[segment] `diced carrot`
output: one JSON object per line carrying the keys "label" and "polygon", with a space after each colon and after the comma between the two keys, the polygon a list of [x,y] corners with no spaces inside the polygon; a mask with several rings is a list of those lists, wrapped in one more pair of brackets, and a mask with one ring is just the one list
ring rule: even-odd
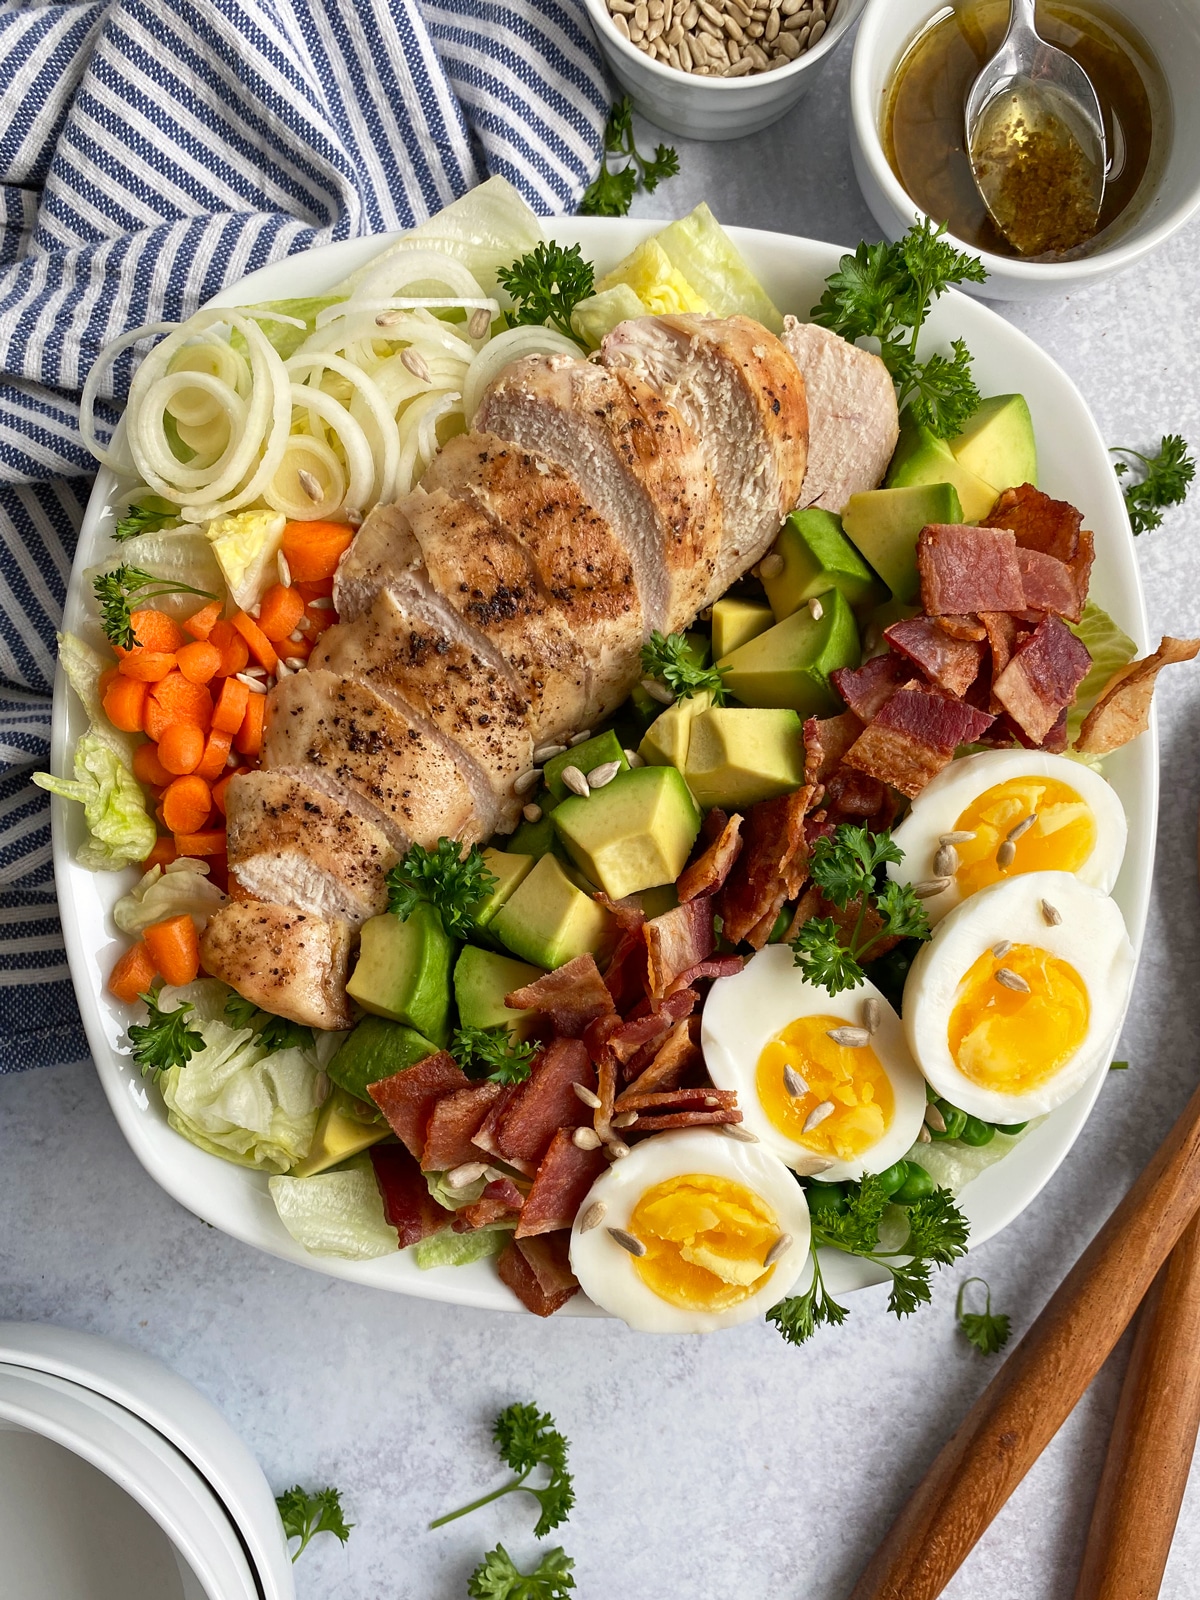
{"label": "diced carrot", "polygon": [[147,683],[118,675],[103,694],[102,704],[106,715],[115,728],[130,733],[141,732],[143,727],[145,704],[149,687]]}
{"label": "diced carrot", "polygon": [[199,939],[194,921],[189,914],[183,913],[147,927],[144,932],[144,941],[158,971],[167,983],[173,986],[181,986],[193,982],[198,975],[200,966]]}
{"label": "diced carrot", "polygon": [[142,783],[153,788],[164,788],[171,780],[172,776],[158,758],[157,744],[151,740],[134,749],[132,764],[135,777]]}
{"label": "diced carrot", "polygon": [[317,598],[327,598],[332,597],[334,588],[334,581],[331,577],[305,582],[293,582],[293,588],[308,602]]}
{"label": "diced carrot", "polygon": [[204,779],[192,774],[175,778],[167,788],[163,796],[162,811],[164,826],[174,834],[185,834],[200,831],[207,821],[212,807],[210,786]]}
{"label": "diced carrot", "polygon": [[104,670],[97,681],[97,691],[102,701],[108,689],[120,674],[117,665]]}
{"label": "diced carrot", "polygon": [[165,613],[154,608],[147,607],[131,611],[130,619],[136,643],[131,651],[121,646],[115,646],[115,652],[119,658],[141,650],[159,653],[174,654],[185,641],[183,632],[173,619]]}
{"label": "diced carrot", "polygon": [[233,901],[243,903],[252,901],[256,898],[250,891],[244,888],[235,875],[228,876],[226,892]]}
{"label": "diced carrot", "polygon": [[264,634],[275,644],[285,640],[290,633],[295,630],[305,611],[305,600],[291,588],[278,584],[270,587],[263,596],[260,606],[259,626]]}
{"label": "diced carrot", "polygon": [[223,817],[226,813],[226,796],[229,785],[234,778],[251,770],[247,765],[241,765],[234,769],[227,769],[226,775],[215,783],[212,788],[212,795],[214,807]]}
{"label": "diced carrot", "polygon": [[334,612],[310,604],[306,608],[305,615],[308,623],[306,634],[311,644],[337,620]]}
{"label": "diced carrot", "polygon": [[212,713],[212,697],[208,687],[191,683],[176,669],[151,688],[146,702],[145,717],[145,730],[152,739],[160,740],[164,729],[172,723],[180,721],[194,722],[205,730],[210,726]]}
{"label": "diced carrot", "polygon": [[216,674],[222,663],[222,651],[207,641],[196,641],[183,647],[178,653],[176,659],[179,669],[190,682],[200,684],[209,682]]}
{"label": "diced carrot", "polygon": [[172,836],[168,834],[159,836],[151,850],[143,860],[142,865],[148,870],[154,866],[165,866],[177,858],[178,851]]}
{"label": "diced carrot", "polygon": [[313,645],[307,634],[302,634],[298,639],[289,635],[286,641],[282,642],[279,647],[283,658],[288,661],[294,659],[302,661],[306,661],[313,649]]}
{"label": "diced carrot", "polygon": [[226,678],[222,683],[212,719],[212,729],[232,734],[239,730],[245,717],[246,706],[251,692],[246,684],[235,678]]}
{"label": "diced carrot", "polygon": [[110,993],[125,1003],[134,1003],[142,993],[147,992],[159,973],[154,958],[144,940],[139,939],[118,959],[111,972],[107,986]]}
{"label": "diced carrot", "polygon": [[264,695],[250,694],[243,722],[238,732],[234,737],[234,746],[242,755],[258,755],[262,747],[265,718],[266,699]]}
{"label": "diced carrot", "polygon": [[355,530],[347,525],[320,521],[288,522],[284,529],[282,547],[294,583],[333,577],[341,557],[354,539]]}
{"label": "diced carrot", "polygon": [[158,759],[169,773],[177,776],[192,773],[197,769],[205,752],[205,734],[197,723],[180,721],[169,724],[163,731],[158,746]]}
{"label": "diced carrot", "polygon": [[208,640],[214,624],[220,620],[224,602],[215,600],[203,606],[189,618],[185,619],[182,625],[184,631],[196,640]]}
{"label": "diced carrot", "polygon": [[189,834],[176,835],[176,844],[180,855],[188,857],[208,857],[226,854],[227,838],[224,828],[204,830]]}
{"label": "diced carrot", "polygon": [[278,656],[271,642],[263,632],[256,621],[245,612],[239,612],[231,619],[232,625],[244,640],[252,657],[269,672],[274,672],[278,663]]}
{"label": "diced carrot", "polygon": [[121,659],[118,670],[124,677],[146,683],[154,683],[162,680],[175,668],[177,659],[174,653],[151,651],[134,651]]}
{"label": "diced carrot", "polygon": [[215,728],[208,735],[201,760],[194,769],[199,775],[211,784],[221,777],[225,770],[232,743],[232,734]]}
{"label": "diced carrot", "polygon": [[208,641],[221,651],[221,663],[215,676],[221,677],[231,676],[243,670],[249,662],[249,651],[245,640],[228,622],[220,621],[214,627]]}

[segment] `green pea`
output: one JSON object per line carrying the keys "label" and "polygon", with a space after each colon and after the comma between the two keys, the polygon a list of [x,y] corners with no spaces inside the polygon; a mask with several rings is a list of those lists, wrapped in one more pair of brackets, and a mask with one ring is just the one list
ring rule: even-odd
{"label": "green pea", "polygon": [[904,1163],[907,1170],[904,1183],[890,1196],[893,1202],[902,1205],[909,1205],[932,1194],[936,1186],[933,1177],[917,1163],[909,1161]]}
{"label": "green pea", "polygon": [[900,1160],[892,1166],[878,1174],[878,1181],[889,1196],[893,1196],[902,1186],[908,1175],[908,1165],[904,1160]]}
{"label": "green pea", "polygon": [[993,1125],[997,1132],[1010,1136],[1014,1136],[1020,1133],[1029,1125],[1026,1121],[1014,1124],[1007,1125],[997,1124]]}
{"label": "green pea", "polygon": [[843,1185],[836,1183],[811,1182],[806,1188],[806,1198],[810,1211],[817,1213],[840,1213],[845,1211],[847,1204],[846,1195]]}
{"label": "green pea", "polygon": [[968,1116],[959,1138],[969,1146],[981,1147],[991,1142],[995,1135],[996,1130],[994,1126],[973,1116]]}
{"label": "green pea", "polygon": [[967,1114],[940,1097],[935,1103],[942,1115],[946,1125],[944,1133],[939,1133],[931,1129],[931,1137],[935,1139],[954,1140],[961,1138],[963,1129],[967,1121]]}

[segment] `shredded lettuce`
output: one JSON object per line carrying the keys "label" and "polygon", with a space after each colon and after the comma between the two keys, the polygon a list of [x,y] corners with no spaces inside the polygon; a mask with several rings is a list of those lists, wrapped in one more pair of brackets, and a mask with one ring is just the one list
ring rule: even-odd
{"label": "shredded lettuce", "polygon": [[424,1270],[439,1267],[460,1266],[501,1253],[515,1227],[516,1218],[487,1225],[468,1233],[456,1233],[447,1228],[420,1241],[412,1248],[417,1266]]}
{"label": "shredded lettuce", "polygon": [[1089,601],[1085,607],[1079,624],[1068,624],[1072,631],[1087,647],[1092,657],[1093,665],[1077,691],[1075,702],[1068,714],[1068,735],[1072,745],[1077,738],[1084,720],[1114,673],[1135,658],[1138,651],[1134,641],[1122,631],[1102,608]]}
{"label": "shredded lettuce", "polygon": [[305,1178],[271,1177],[268,1187],[282,1223],[298,1244],[313,1253],[355,1260],[365,1260],[397,1252],[400,1240],[394,1227],[387,1223],[369,1155],[360,1155],[336,1170]]}
{"label": "shredded lettuce", "polygon": [[431,1171],[424,1174],[430,1195],[439,1205],[448,1210],[456,1210],[480,1199],[487,1180],[483,1176],[470,1184],[458,1189],[452,1188],[447,1181],[448,1173],[441,1171]]}
{"label": "shredded lettuce", "polygon": [[673,266],[716,315],[723,317],[741,313],[758,321],[776,333],[782,332],[782,316],[728,235],[717,222],[706,203],[701,203],[691,214],[672,224],[654,238]]}
{"label": "shredded lettuce", "polygon": [[170,917],[186,913],[192,916],[198,932],[203,932],[211,915],[227,902],[227,897],[209,877],[207,864],[195,858],[181,857],[164,868],[156,865],[149,870],[132,890],[118,901],[113,910],[113,920],[120,931],[138,936],[146,927]]}
{"label": "shredded lettuce", "polygon": [[571,322],[573,332],[591,349],[598,348],[605,336],[622,321],[638,318],[646,314],[646,309],[638,295],[628,283],[620,282],[579,302],[572,313]]}
{"label": "shredded lettuce", "polygon": [[906,1157],[922,1166],[934,1179],[937,1184],[957,1196],[966,1185],[1006,1155],[1043,1119],[1039,1118],[1031,1122],[1018,1134],[1010,1136],[997,1132],[988,1144],[981,1146],[971,1146],[951,1141],[936,1141],[915,1144]]}

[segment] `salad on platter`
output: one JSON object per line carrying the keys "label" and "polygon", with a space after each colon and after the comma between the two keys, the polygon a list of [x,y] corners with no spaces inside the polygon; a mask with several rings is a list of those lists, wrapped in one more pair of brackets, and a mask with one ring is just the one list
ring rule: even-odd
{"label": "salad on platter", "polygon": [[182,1139],[263,1174],[283,1226],[309,1253],[362,1260],[410,1249],[421,1267],[450,1268],[489,1257],[522,1305],[546,1317],[579,1292],[640,1331],[709,1331],[764,1314],[794,1343],[845,1316],[821,1275],[830,1251],[860,1256],[889,1277],[898,1316],[929,1300],[931,1271],[967,1250],[959,1191],[1106,1066],[1132,983],[1135,955],[1112,891],[1126,846],[1126,816],[1103,761],[1146,728],[1157,671],[1200,650],[1169,637],[1147,659],[1088,596],[1094,544],[1080,511],[1040,490],[1033,422],[1021,394],[980,395],[964,342],[927,355],[918,338],[935,298],[983,270],[927,224],[844,257],[816,307],[778,309],[706,206],[660,231],[599,280],[579,247],[554,243],[508,184],[494,178],[319,297],[201,311],[181,326],[134,330],[89,378],[84,419],[131,350],[149,339],[113,437],[85,421],[95,451],[125,486],[89,588],[89,628],[61,638],[61,664],[90,719],[69,775],[38,780],[84,808],[83,864],[131,878],[112,915],[126,943],[107,980],[132,1052]]}

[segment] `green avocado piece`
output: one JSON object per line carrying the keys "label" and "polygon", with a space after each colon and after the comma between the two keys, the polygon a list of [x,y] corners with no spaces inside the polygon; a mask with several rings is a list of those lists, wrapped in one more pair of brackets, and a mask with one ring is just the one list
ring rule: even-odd
{"label": "green avocado piece", "polygon": [[533,853],[508,852],[489,847],[482,852],[487,867],[498,879],[497,885],[488,897],[475,910],[474,919],[478,927],[485,928],[492,922],[503,905],[531,870],[534,863]]}
{"label": "green avocado piece", "polygon": [[403,1023],[443,1046],[448,1038],[450,1007],[450,977],[455,942],[446,934],[440,915],[430,903],[419,903],[405,921],[390,912],[370,919],[362,926],[358,962],[346,987],[349,994],[367,1011]]}
{"label": "green avocado piece", "polygon": [[704,809],[719,806],[728,810],[739,809],[802,787],[804,780],[804,755],[801,718],[791,709],[712,708],[694,719],[685,775],[693,795]]}
{"label": "green avocado piece", "polygon": [[921,529],[929,523],[962,523],[963,517],[959,494],[951,483],[935,483],[869,490],[852,495],[843,510],[843,523],[847,534],[887,584],[895,601],[910,605],[919,599],[920,582],[916,564],[916,544]]}
{"label": "green avocado piece", "polygon": [[703,690],[691,696],[678,700],[659,715],[647,731],[638,748],[638,753],[647,764],[659,766],[670,765],[682,770],[685,766],[691,725],[696,715],[710,707],[713,699],[712,691]]}
{"label": "green avocado piece", "polygon": [[322,1107],[309,1151],[305,1158],[290,1170],[289,1177],[308,1177],[324,1171],[387,1137],[391,1130],[377,1108],[354,1097],[340,1087],[334,1086]]}
{"label": "green avocado piece", "polygon": [[841,592],[834,588],[819,598],[821,616],[817,617],[805,606],[718,663],[728,669],[724,680],[728,691],[747,706],[762,708],[791,708],[804,717],[829,715],[838,709],[839,701],[829,682],[829,673],[841,667],[857,667],[861,658],[857,627],[848,602]]}
{"label": "green avocado piece", "polygon": [[985,398],[957,437],[949,441],[950,448],[959,464],[1000,491],[1026,483],[1037,486],[1037,449],[1032,420],[1027,402],[1022,394],[1006,394]]}
{"label": "green avocado piece", "polygon": [[679,904],[675,883],[670,883],[639,892],[634,898],[648,921],[676,908]]}
{"label": "green avocado piece", "polygon": [[554,813],[553,821],[572,859],[613,899],[674,882],[685,865],[701,824],[700,814],[681,773],[672,765],[649,765],[624,773],[586,798],[575,797],[563,803]]}
{"label": "green avocado piece", "polygon": [[712,609],[712,647],[714,658],[719,660],[767,630],[776,620],[770,606],[756,601],[727,597],[716,602]]}
{"label": "green avocado piece", "polygon": [[[535,862],[548,852],[560,852],[561,848],[551,822],[549,814],[545,814],[538,822],[532,823],[523,820],[507,842],[511,847],[511,853],[521,853],[532,857]],[[542,797],[538,796],[537,803],[542,805]]]}
{"label": "green avocado piece", "polygon": [[557,801],[564,801],[573,794],[562,781],[562,773],[568,766],[574,766],[585,775],[599,766],[615,760],[619,762],[621,770],[628,770],[628,764],[618,737],[612,730],[607,730],[553,757],[544,764],[542,781]]}
{"label": "green avocado piece", "polygon": [[360,1021],[332,1057],[326,1069],[332,1082],[360,1101],[370,1104],[367,1086],[408,1067],[437,1052],[438,1046],[411,1028],[380,1016],[370,1015]]}
{"label": "green avocado piece", "polygon": [[886,597],[881,583],[845,535],[840,517],[819,507],[793,512],[786,520],[772,550],[783,562],[782,570],[771,577],[761,576],[776,622],[785,620],[811,599],[839,589],[852,607],[876,604]]}
{"label": "green avocado piece", "polygon": [[871,656],[884,653],[890,648],[888,642],[883,636],[885,629],[897,622],[922,614],[920,604],[906,604],[896,599],[892,599],[877,607],[864,619],[862,631],[862,653],[864,662]]}
{"label": "green avocado piece", "polygon": [[552,854],[544,854],[498,915],[492,929],[506,948],[524,960],[550,971],[586,952],[601,954],[609,948],[614,932],[611,915],[575,885]]}
{"label": "green avocado piece", "polygon": [[526,1039],[537,1014],[531,1010],[521,1010],[505,1007],[505,995],[532,982],[542,975],[541,969],[498,953],[468,945],[463,947],[455,967],[453,981],[461,1027],[488,1028],[504,1024],[517,1039]]}
{"label": "green avocado piece", "polygon": [[998,490],[956,459],[949,444],[915,421],[907,409],[901,416],[899,440],[886,479],[888,488],[945,483],[951,484],[957,491],[961,505],[962,521],[977,522],[987,516],[998,496]]}

